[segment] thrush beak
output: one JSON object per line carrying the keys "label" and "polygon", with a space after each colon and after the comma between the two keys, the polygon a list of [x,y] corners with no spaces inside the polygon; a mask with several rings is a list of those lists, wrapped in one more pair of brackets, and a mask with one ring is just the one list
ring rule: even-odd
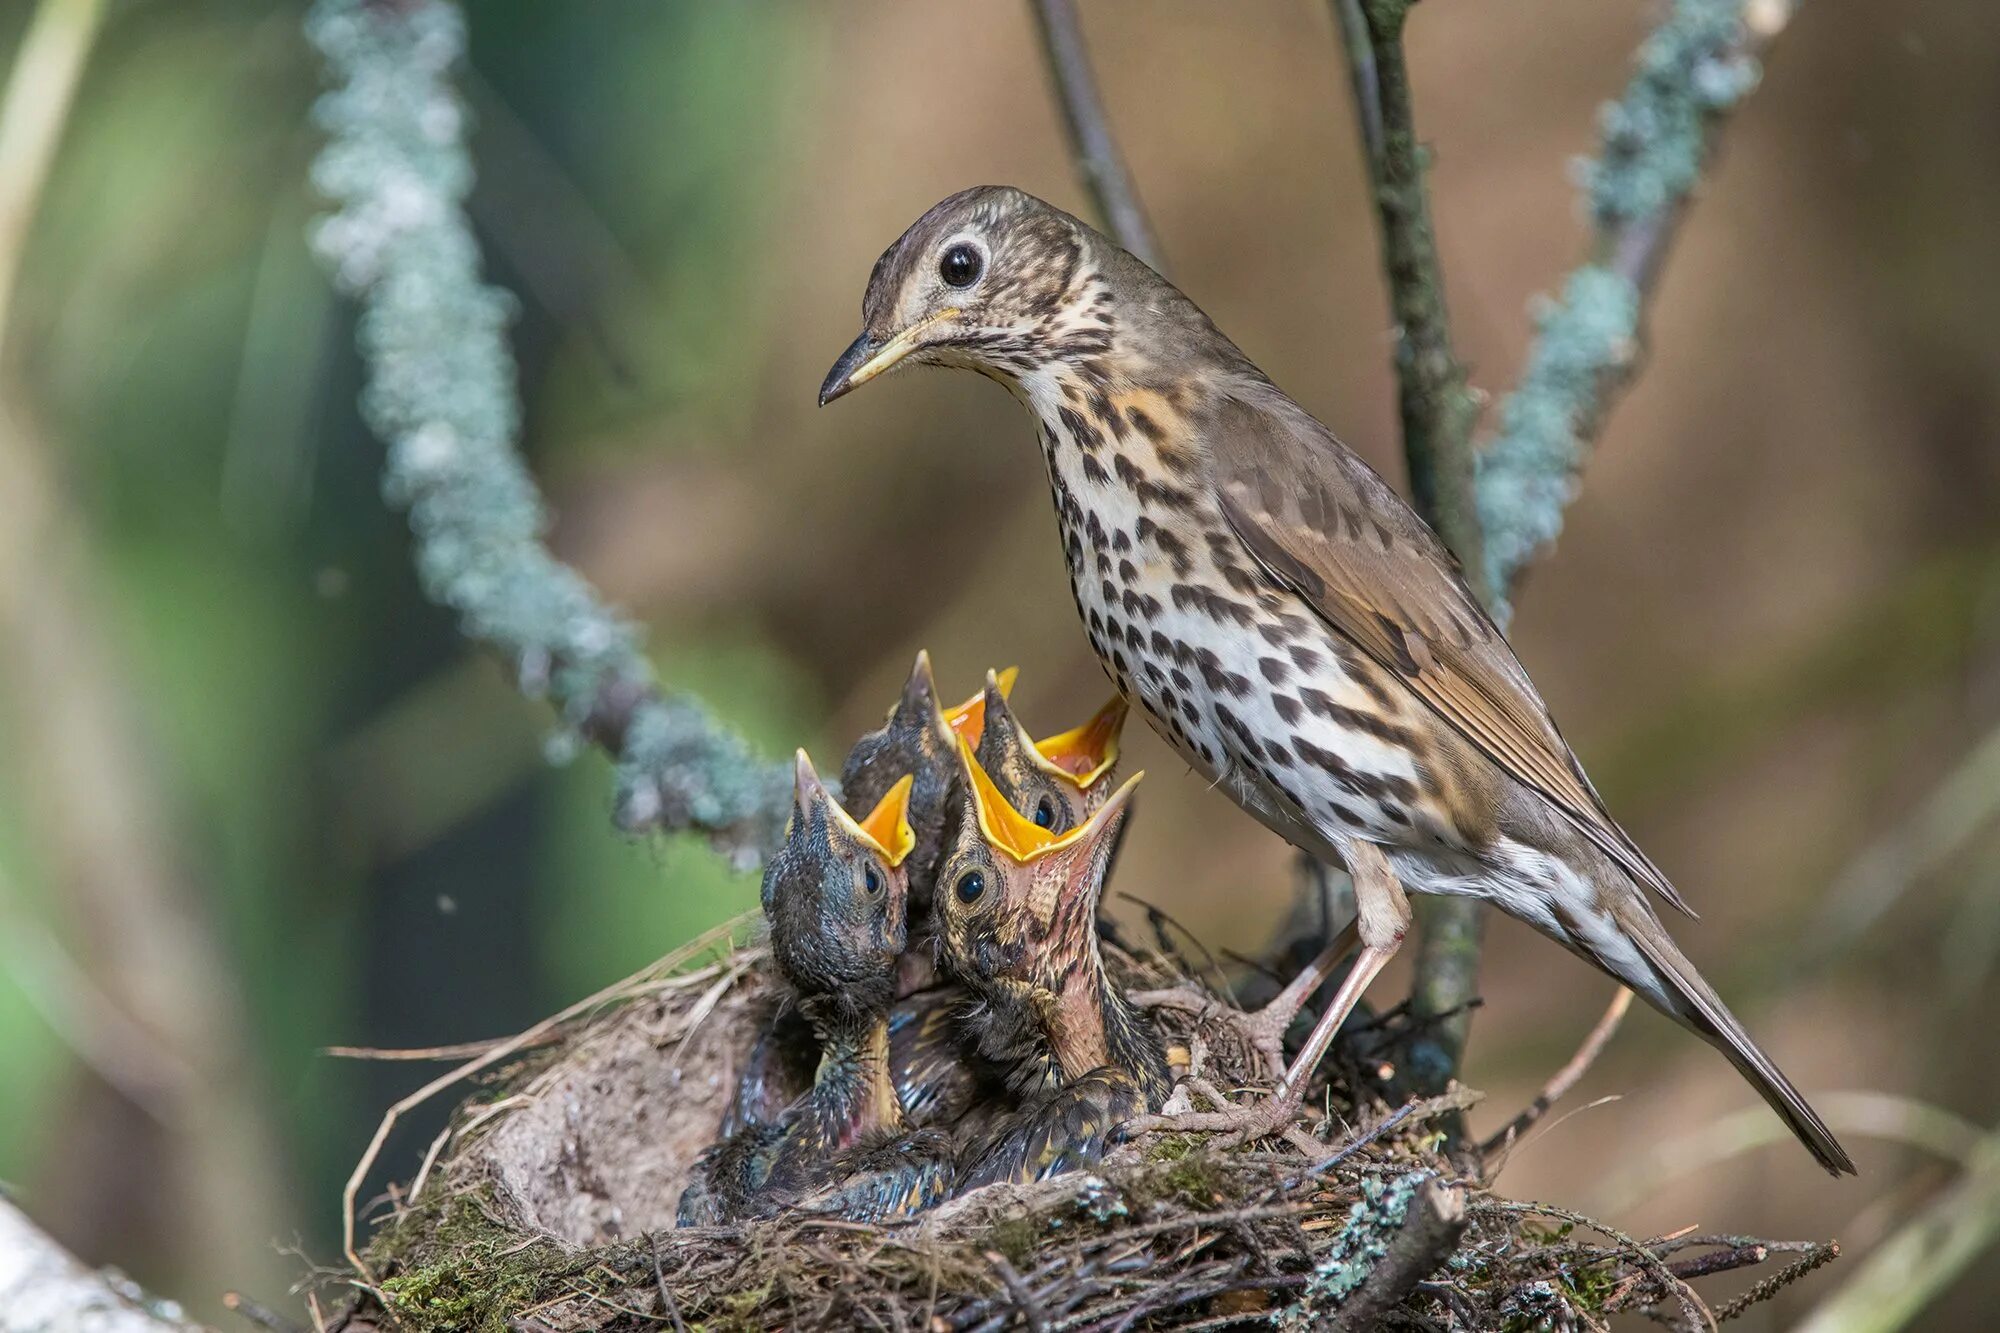
{"label": "thrush beak", "polygon": [[945,710],[946,721],[951,730],[976,749],[983,737],[988,709],[988,690],[995,692],[1003,701],[1010,697],[1012,689],[1018,677],[1018,667],[1010,667],[996,673],[989,670],[987,688],[954,708]]}
{"label": "thrush beak", "polygon": [[[807,752],[802,747],[795,752],[795,817],[804,817],[804,828],[810,828],[810,815],[815,809],[838,805],[826,790]],[[794,824],[788,824],[786,835],[788,840],[803,829],[795,826],[796,820]]]}
{"label": "thrush beak", "polygon": [[927,651],[920,649],[897,702],[886,713],[886,725],[894,727],[900,718],[910,725],[918,725],[918,718],[938,729],[944,744],[949,745],[950,728],[948,715],[940,704],[932,666]]}
{"label": "thrush beak", "polygon": [[871,334],[864,332],[847,348],[833,365],[819,390],[818,404],[824,406],[893,367],[922,345],[924,334],[934,325],[959,313],[956,308],[947,308],[928,316],[886,340],[878,342]]}
{"label": "thrush beak", "polygon": [[1130,707],[1122,696],[1115,696],[1083,725],[1033,743],[1037,757],[1081,789],[1087,790],[1113,768],[1118,758],[1120,737]]}

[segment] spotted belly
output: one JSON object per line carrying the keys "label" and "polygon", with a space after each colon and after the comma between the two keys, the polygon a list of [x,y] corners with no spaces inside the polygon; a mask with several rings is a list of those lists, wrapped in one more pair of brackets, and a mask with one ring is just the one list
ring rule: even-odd
{"label": "spotted belly", "polygon": [[1225,564],[1222,546],[1162,531],[1142,514],[1123,516],[1109,504],[1086,508],[1073,536],[1065,532],[1073,593],[1093,650],[1117,687],[1194,769],[1284,837],[1321,855],[1336,855],[1341,842],[1357,838],[1388,845],[1435,842],[1444,836],[1416,732],[1400,718],[1407,708],[1381,680],[1381,672],[1335,635],[1300,601],[1239,561]]}

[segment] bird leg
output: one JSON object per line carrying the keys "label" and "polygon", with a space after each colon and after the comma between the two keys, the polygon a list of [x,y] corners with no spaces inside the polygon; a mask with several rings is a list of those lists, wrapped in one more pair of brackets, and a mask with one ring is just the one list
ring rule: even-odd
{"label": "bird leg", "polygon": [[1355,885],[1357,915],[1355,921],[1273,1003],[1242,1021],[1258,1025],[1282,1001],[1293,1005],[1276,1031],[1280,1034],[1351,941],[1358,939],[1362,950],[1296,1059],[1284,1070],[1274,1095],[1255,1106],[1232,1105],[1218,1112],[1140,1117],[1131,1128],[1223,1131],[1229,1133],[1228,1145],[1284,1131],[1298,1113],[1307,1083],[1364,991],[1398,950],[1412,919],[1405,892],[1381,850],[1371,843],[1354,842],[1341,849]]}
{"label": "bird leg", "polygon": [[1357,915],[1352,927],[1363,945],[1360,953],[1327,1009],[1322,1013],[1300,1053],[1287,1070],[1280,1085],[1280,1095],[1296,1103],[1338,1031],[1368,986],[1398,950],[1413,919],[1405,892],[1382,850],[1372,843],[1354,841],[1340,848],[1354,883]]}

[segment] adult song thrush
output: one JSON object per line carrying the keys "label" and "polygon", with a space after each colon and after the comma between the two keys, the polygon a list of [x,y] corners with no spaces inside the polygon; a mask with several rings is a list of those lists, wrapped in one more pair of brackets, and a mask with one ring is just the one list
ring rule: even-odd
{"label": "adult song thrush", "polygon": [[[972,369],[1002,383],[1036,418],[1077,606],[1107,675],[1193,767],[1295,846],[1346,864],[1356,884],[1358,959],[1284,1080],[1279,1100],[1296,1099],[1342,1018],[1399,945],[1410,919],[1404,891],[1478,896],[1520,919],[1622,982],[1723,1052],[1830,1172],[1855,1169],[1834,1136],[1667,935],[1646,894],[1687,910],[1663,874],[1609,815],[1510,646],[1467,587],[1446,548],[1386,482],[1276,386],[1172,284],[1081,221],[1016,189],[983,186],[950,197],[923,214],[876,262],[865,293],[863,331],[832,368],[818,395],[823,405],[906,360]],[[1334,961],[1323,954],[1285,1000],[1302,1005]]]}

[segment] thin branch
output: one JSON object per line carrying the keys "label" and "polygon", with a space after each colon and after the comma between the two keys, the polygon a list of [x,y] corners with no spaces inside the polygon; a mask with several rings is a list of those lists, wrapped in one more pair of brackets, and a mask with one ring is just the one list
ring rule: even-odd
{"label": "thin branch", "polygon": [[1073,0],[1032,0],[1031,6],[1079,172],[1102,220],[1119,244],[1157,270],[1164,271],[1157,243],[1110,127]]}
{"label": "thin branch", "polygon": [[[1333,13],[1340,28],[1379,225],[1382,257],[1397,334],[1395,360],[1403,441],[1413,504],[1467,570],[1481,568],[1483,546],[1471,438],[1479,403],[1452,348],[1443,278],[1425,180],[1427,156],[1416,135],[1411,83],[1401,36],[1413,0],[1333,0]],[[1406,1063],[1413,1086],[1427,1095],[1442,1092],[1456,1074],[1470,1029],[1471,1002],[1475,999],[1483,928],[1482,904],[1471,898],[1419,898],[1414,907],[1420,929],[1412,994],[1412,1012],[1425,1022]],[[1454,1138],[1463,1125],[1451,1124]]]}
{"label": "thin branch", "polygon": [[1481,1156],[1511,1150],[1525,1132],[1580,1081],[1601,1054],[1619,1028],[1633,998],[1633,992],[1622,985],[1575,1053],[1545,1084],[1534,1100],[1504,1127],[1480,1145]]}
{"label": "thin branch", "polygon": [[1481,543],[1470,440],[1479,405],[1453,349],[1443,279],[1425,178],[1429,155],[1417,138],[1410,76],[1403,48],[1403,29],[1414,0],[1335,0],[1343,35],[1364,39],[1348,46],[1347,59],[1356,97],[1375,97],[1356,106],[1379,221],[1382,256],[1397,335],[1395,358],[1404,449],[1414,506],[1468,570],[1479,568]]}
{"label": "thin branch", "polygon": [[1638,370],[1649,298],[1727,117],[1755,89],[1760,77],[1760,56],[1794,14],[1799,0],[1676,0],[1639,49],[1636,72],[1621,98],[1602,111],[1599,154],[1581,167],[1593,230],[1587,261],[1568,277],[1561,298],[1542,311],[1521,382],[1500,406],[1497,435],[1478,453],[1478,503],[1485,540],[1484,592],[1504,625],[1522,571],[1560,534],[1564,509],[1577,492],[1579,473],[1614,403]]}
{"label": "thin branch", "polygon": [[318,0],[307,27],[337,87],[316,108],[329,142],[314,166],[314,182],[339,208],[314,230],[315,247],[337,285],[360,304],[359,340],[368,375],[363,414],[390,447],[384,491],[409,513],[422,585],[432,600],[457,612],[466,635],[499,651],[514,667],[523,693],[547,697],[571,735],[603,746],[618,762],[617,820],[628,830],[697,829],[740,865],[753,864],[775,839],[789,806],[788,769],[763,761],[691,696],[663,692],[633,628],[545,547],[546,507],[519,454],[520,402],[505,331],[515,308],[511,295],[481,280],[478,249],[464,209],[474,170],[464,140],[464,111],[450,74],[465,48],[464,17],[450,0],[415,0],[392,6],[357,0]]}

